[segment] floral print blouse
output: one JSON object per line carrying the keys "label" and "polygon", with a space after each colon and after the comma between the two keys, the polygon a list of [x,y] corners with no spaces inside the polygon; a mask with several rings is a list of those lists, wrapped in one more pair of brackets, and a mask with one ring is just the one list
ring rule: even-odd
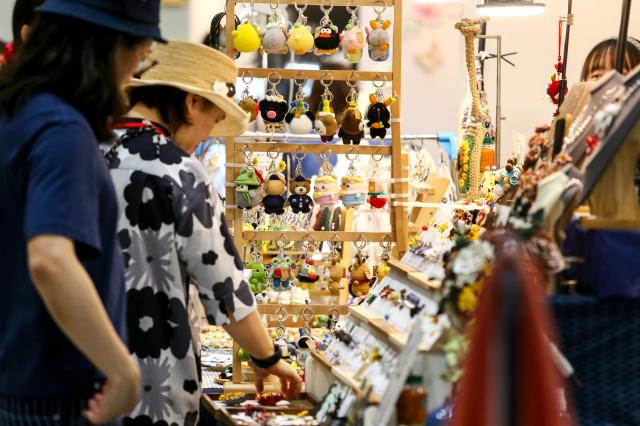
{"label": "floral print blouse", "polygon": [[196,425],[198,417],[200,390],[199,354],[194,348],[188,310],[189,283],[195,284],[210,323],[216,325],[228,324],[230,315],[240,321],[255,309],[255,301],[243,273],[243,265],[227,227],[223,209],[218,197],[210,188],[209,177],[203,166],[171,141],[168,131],[161,126],[145,120],[127,118],[114,126],[119,142],[110,148],[106,155],[119,199],[120,212],[118,237],[124,254],[127,295],[127,323],[130,352],[139,360],[142,376],[141,401],[129,417],[124,419],[123,425],[173,426]]}

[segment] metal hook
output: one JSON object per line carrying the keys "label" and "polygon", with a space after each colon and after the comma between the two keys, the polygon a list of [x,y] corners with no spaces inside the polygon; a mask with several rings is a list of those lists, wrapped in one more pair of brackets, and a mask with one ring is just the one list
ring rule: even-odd
{"label": "metal hook", "polygon": [[[383,74],[377,73],[374,77],[372,81],[373,86],[379,89],[385,86],[387,82],[386,76]],[[380,85],[376,84],[380,81]]]}
{"label": "metal hook", "polygon": [[[376,0],[374,5],[373,8],[374,11],[378,16],[380,18],[382,14],[386,11],[387,6],[386,1],[382,0]],[[382,3],[382,10],[379,10],[375,5],[379,3]]]}
{"label": "metal hook", "polygon": [[[253,76],[251,72],[248,70],[244,70],[241,77],[243,83],[248,86],[249,85],[251,84],[253,80]],[[248,81],[245,79],[248,78]]]}
{"label": "metal hook", "polygon": [[[331,85],[333,82],[334,78],[332,74],[328,71],[324,71],[326,72],[322,75],[320,82],[322,86],[326,89],[328,89]],[[327,83],[325,83],[325,77],[329,78],[329,82]]]}
{"label": "metal hook", "polygon": [[[279,73],[278,73],[274,70],[272,70],[268,75],[267,77],[268,83],[274,86],[278,85],[281,81],[282,79]],[[271,78],[272,76],[273,75],[277,76],[278,80],[275,82],[273,82]]]}
{"label": "metal hook", "polygon": [[353,242],[354,247],[358,249],[358,250],[362,250],[366,247],[367,243],[366,237],[362,234],[360,234],[357,240]]}
{"label": "metal hook", "polygon": [[266,153],[268,157],[272,160],[274,160],[278,157],[279,153],[279,149],[278,145],[274,144],[273,144]]}

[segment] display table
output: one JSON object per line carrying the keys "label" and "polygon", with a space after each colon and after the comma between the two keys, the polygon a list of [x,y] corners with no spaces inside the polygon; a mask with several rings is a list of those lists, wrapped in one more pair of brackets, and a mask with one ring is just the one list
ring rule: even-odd
{"label": "display table", "polygon": [[[246,410],[241,407],[228,407],[223,403],[218,401],[214,395],[202,395],[202,403],[204,407],[216,420],[221,422],[226,425],[232,426],[236,424],[233,420],[232,416]],[[279,414],[291,414],[296,415],[304,413],[312,414],[316,403],[304,395],[300,399],[292,401],[288,407],[264,407],[264,411],[272,411]]]}

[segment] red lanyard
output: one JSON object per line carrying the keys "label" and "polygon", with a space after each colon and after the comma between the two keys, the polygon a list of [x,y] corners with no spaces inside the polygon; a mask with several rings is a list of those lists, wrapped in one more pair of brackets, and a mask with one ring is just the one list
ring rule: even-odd
{"label": "red lanyard", "polygon": [[147,127],[152,127],[160,134],[166,137],[170,137],[168,136],[166,131],[161,127],[149,121],[145,122],[135,121],[125,121],[117,123],[112,127],[115,129],[139,129]]}

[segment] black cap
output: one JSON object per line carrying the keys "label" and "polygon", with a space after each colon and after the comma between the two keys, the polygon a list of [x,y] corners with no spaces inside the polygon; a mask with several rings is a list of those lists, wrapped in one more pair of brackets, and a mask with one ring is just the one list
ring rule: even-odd
{"label": "black cap", "polygon": [[153,39],[162,42],[167,42],[162,38],[159,26],[160,18],[160,0],[47,0],[43,5],[36,9],[38,12],[64,15],[89,22],[96,25],[111,29],[117,32],[136,37]]}

